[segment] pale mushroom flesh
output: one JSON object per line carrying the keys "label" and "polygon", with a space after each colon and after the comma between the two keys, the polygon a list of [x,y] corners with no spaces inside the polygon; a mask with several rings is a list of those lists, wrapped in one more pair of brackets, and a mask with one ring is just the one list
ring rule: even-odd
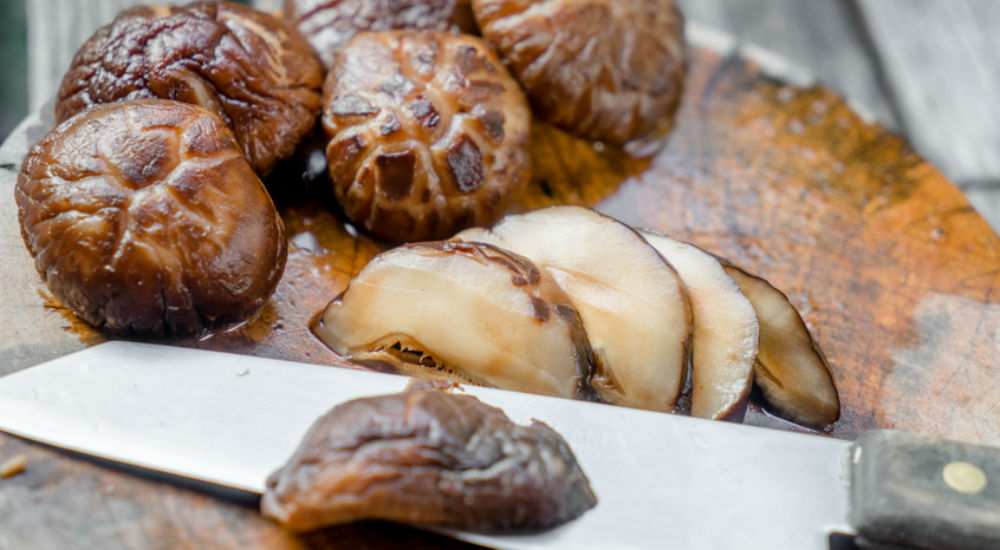
{"label": "pale mushroom flesh", "polygon": [[687,289],[693,312],[692,379],[691,416],[714,419],[737,419],[742,415],[751,385],[754,361],[758,346],[758,328],[757,317],[751,304],[713,256],[693,245],[643,229],[642,235],[678,272]]}
{"label": "pale mushroom flesh", "polygon": [[525,392],[573,398],[591,398],[589,386],[594,359],[577,312],[551,277],[526,259],[485,244],[446,242],[407,244],[376,256],[358,275],[341,295],[329,304],[313,331],[335,352],[370,366],[420,376]]}
{"label": "pale mushroom flesh", "polygon": [[459,233],[455,239],[490,243],[528,257],[551,275],[566,293],[580,316],[596,358],[593,386],[602,400],[614,404],[673,413],[686,371],[691,320],[691,312],[684,286],[676,271],[632,228],[614,219],[591,210],[572,206],[561,206],[505,217],[490,230],[475,228]]}

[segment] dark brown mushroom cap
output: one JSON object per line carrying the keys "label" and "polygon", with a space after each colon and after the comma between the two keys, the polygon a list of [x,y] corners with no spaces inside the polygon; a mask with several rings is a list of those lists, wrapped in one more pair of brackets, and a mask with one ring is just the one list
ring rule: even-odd
{"label": "dark brown mushroom cap", "polygon": [[255,170],[266,175],[278,160],[291,156],[299,142],[313,129],[319,111],[323,69],[311,47],[291,24],[268,14],[229,2],[201,2],[183,6],[148,6],[125,10],[111,23],[96,32],[77,53],[62,82],[56,105],[56,116],[60,122],[93,105],[127,99],[162,97],[199,105],[218,115],[231,127]]}
{"label": "dark brown mushroom cap", "polygon": [[529,426],[515,425],[502,410],[486,405],[474,397],[453,394],[416,383],[402,393],[358,399],[338,405],[315,422],[288,463],[269,477],[261,506],[262,514],[276,519],[292,530],[302,531],[363,519],[383,519],[491,532],[549,528],[578,517],[598,502],[567,442],[549,426],[536,420]]}
{"label": "dark brown mushroom cap", "polygon": [[477,28],[472,14],[470,0],[285,0],[283,7],[283,16],[294,22],[319,55],[325,66],[332,67],[340,47],[360,32],[405,29],[452,31],[477,34]]}
{"label": "dark brown mushroom cap", "polygon": [[524,87],[536,113],[541,118],[580,137],[620,144],[648,134],[666,117],[672,115],[680,100],[685,67],[683,16],[671,0],[472,0],[475,15],[485,38],[497,47],[502,58]]}
{"label": "dark brown mushroom cap", "polygon": [[230,130],[218,117],[199,107],[167,100],[140,100],[97,106],[59,125],[29,151],[14,190],[23,238],[49,291],[87,322],[113,332],[152,335],[195,332],[203,328],[246,320],[261,308],[273,291],[283,271],[286,255],[283,224],[265,189],[245,159]]}
{"label": "dark brown mushroom cap", "polygon": [[330,142],[326,152],[335,193],[351,220],[380,238],[395,241],[442,239],[465,227],[490,224],[502,214],[527,183],[529,172],[527,146],[531,113],[521,90],[485,42],[473,36],[431,31],[388,31],[358,34],[342,50],[325,83],[323,125]]}

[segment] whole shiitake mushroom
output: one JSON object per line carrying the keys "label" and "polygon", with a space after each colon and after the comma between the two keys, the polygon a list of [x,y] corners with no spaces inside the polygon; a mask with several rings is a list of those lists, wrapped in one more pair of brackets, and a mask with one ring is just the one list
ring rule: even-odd
{"label": "whole shiitake mushroom", "polygon": [[327,155],[335,195],[351,220],[378,237],[391,241],[413,241],[445,238],[468,226],[488,225],[500,216],[524,187],[529,177],[528,143],[530,114],[525,96],[488,45],[479,38],[445,32],[417,31],[389,31],[359,34],[344,46],[324,85],[322,125],[329,140]]}
{"label": "whole shiitake mushroom", "polygon": [[316,51],[326,67],[332,66],[341,47],[358,33],[368,31],[381,31],[401,29],[434,30],[477,33],[476,23],[472,14],[470,0],[284,0],[283,15],[294,23]]}
{"label": "whole shiitake mushroom", "polygon": [[671,0],[472,0],[474,14],[485,38],[496,46],[506,64],[524,87],[537,116],[580,137],[619,144],[648,135],[665,118],[672,115],[679,103],[685,70],[683,15]]}
{"label": "whole shiitake mushroom", "polygon": [[54,296],[87,322],[110,332],[148,336],[191,333],[206,328],[242,321],[256,313],[271,295],[282,273],[286,257],[284,226],[262,184],[248,163],[230,130],[220,118],[197,106],[166,100],[137,100],[96,106],[62,123],[29,150],[15,188],[22,235],[38,271]]}
{"label": "whole shiitake mushroom", "polygon": [[215,113],[231,127],[255,171],[265,176],[279,160],[289,157],[303,138],[313,130],[319,110],[323,68],[309,44],[292,25],[274,16],[230,2],[200,2],[182,6],[143,6],[123,11],[113,22],[97,31],[78,51],[62,82],[55,109],[60,122],[93,105],[126,99],[165,98],[196,104]]}

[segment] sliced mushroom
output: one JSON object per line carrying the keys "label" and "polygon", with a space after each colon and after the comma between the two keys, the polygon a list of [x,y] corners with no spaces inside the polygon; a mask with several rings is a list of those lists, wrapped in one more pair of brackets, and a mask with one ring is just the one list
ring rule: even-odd
{"label": "sliced mushroom", "polygon": [[691,324],[691,312],[681,279],[669,264],[630,227],[590,209],[564,206],[504,217],[492,230],[472,229],[458,234],[455,239],[488,242],[526,256],[548,271],[567,294],[581,317],[596,358],[596,368],[592,383],[599,396],[610,403],[661,411],[673,411],[687,363],[687,345]]}
{"label": "sliced mushroom", "polygon": [[767,401],[777,414],[792,421],[816,427],[825,427],[838,419],[840,406],[838,394],[827,362],[798,312],[785,295],[766,280],[747,273],[738,267],[723,263],[724,270],[740,288],[755,309],[760,329],[759,347],[754,368],[754,379]]}
{"label": "sliced mushroom", "polygon": [[314,332],[336,352],[372,366],[387,367],[407,374],[563,397],[587,397],[593,359],[581,322],[568,299],[552,278],[526,259],[485,244],[444,242],[408,244],[377,255],[352,281],[345,292],[328,306]]}
{"label": "sliced mushroom", "polygon": [[643,230],[642,235],[678,272],[688,291],[693,312],[693,335],[691,416],[715,419],[729,419],[741,415],[749,391],[754,361],[758,346],[758,323],[753,307],[714,257],[693,245],[675,240],[666,236]]}
{"label": "sliced mushroom", "polygon": [[529,426],[515,425],[502,410],[484,404],[476,398],[412,384],[404,393],[358,399],[336,406],[315,423],[289,462],[269,478],[261,506],[262,512],[294,530],[301,531],[363,519],[376,518],[490,532],[547,528],[569,521],[596,505],[596,497],[566,441],[548,426],[536,420]]}

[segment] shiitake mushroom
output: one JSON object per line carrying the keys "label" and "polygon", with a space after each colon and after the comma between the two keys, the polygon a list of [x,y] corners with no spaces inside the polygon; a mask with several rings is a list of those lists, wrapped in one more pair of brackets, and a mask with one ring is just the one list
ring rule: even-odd
{"label": "shiitake mushroom", "polygon": [[282,273],[286,256],[284,226],[264,187],[248,163],[231,131],[219,117],[197,106],[166,100],[136,100],[96,106],[61,123],[26,154],[15,189],[21,232],[38,271],[53,295],[88,323],[111,332],[147,336],[182,334],[245,320],[260,309],[272,293]]}
{"label": "shiitake mushroom", "polygon": [[284,17],[293,21],[318,54],[326,67],[332,67],[340,48],[359,32],[404,29],[454,31],[476,34],[477,28],[471,9],[470,0],[285,0],[283,7]]}
{"label": "shiitake mushroom", "polygon": [[535,419],[530,426],[515,425],[502,410],[484,404],[474,397],[449,393],[425,383],[413,384],[402,393],[358,399],[338,405],[315,422],[290,460],[269,477],[261,506],[263,514],[298,532],[363,519],[382,519],[488,532],[544,529],[569,521],[596,505],[597,500],[567,442],[549,426]]}
{"label": "shiitake mushroom", "polygon": [[529,181],[528,147],[530,112],[523,93],[489,46],[478,37],[442,32],[420,31],[390,31],[359,34],[344,46],[324,85],[322,123],[329,142],[327,155],[334,192],[349,219],[381,239],[397,242],[442,239],[465,227],[490,224],[502,214]]}
{"label": "shiitake mushroom", "polygon": [[319,112],[323,67],[308,43],[290,23],[268,14],[231,2],[198,2],[181,7],[164,5],[135,7],[120,13],[112,22],[99,30],[79,49],[63,79],[56,103],[56,116],[60,122],[93,105],[127,99],[162,98],[197,104],[215,113],[231,127],[255,171],[265,176],[279,160],[289,157],[303,138],[313,130]]}
{"label": "shiitake mushroom", "polygon": [[524,87],[537,115],[556,126],[585,138],[620,144],[646,135],[674,112],[681,98],[683,79],[686,71],[683,16],[672,0],[472,0],[474,14],[485,38],[496,46],[502,58]]}

